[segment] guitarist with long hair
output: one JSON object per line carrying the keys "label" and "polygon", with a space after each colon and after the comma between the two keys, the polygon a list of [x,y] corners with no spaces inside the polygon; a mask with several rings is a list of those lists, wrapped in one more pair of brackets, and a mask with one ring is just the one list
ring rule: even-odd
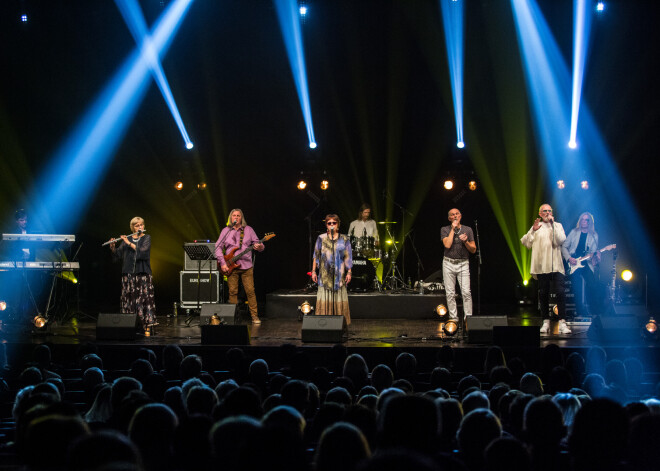
{"label": "guitarist with long hair", "polygon": [[[263,251],[265,247],[251,227],[247,225],[242,210],[237,208],[230,211],[226,227],[222,230],[216,245],[215,253],[220,270],[227,275],[227,280],[229,291],[229,303],[238,304],[239,277],[242,282],[246,293],[253,326],[261,324],[258,314],[257,302],[254,285],[252,254],[250,248],[259,252]],[[245,252],[240,258],[230,265],[226,261],[226,254]]]}
{"label": "guitarist with long hair", "polygon": [[570,273],[571,283],[575,297],[576,311],[577,316],[588,316],[589,312],[583,301],[582,279],[585,283],[587,303],[592,310],[599,310],[601,306],[598,294],[598,285],[594,273],[595,268],[600,261],[600,252],[598,248],[598,234],[595,229],[594,216],[588,212],[583,212],[579,217],[575,228],[571,230],[561,248],[563,257],[569,265],[566,273]]}

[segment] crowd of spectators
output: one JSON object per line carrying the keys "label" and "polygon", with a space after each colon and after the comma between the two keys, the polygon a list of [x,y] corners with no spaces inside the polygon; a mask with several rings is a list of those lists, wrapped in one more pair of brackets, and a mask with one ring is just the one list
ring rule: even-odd
{"label": "crowd of spectators", "polygon": [[469,374],[455,371],[451,346],[438,348],[437,365],[432,371],[419,371],[414,354],[401,352],[393,365],[369,364],[360,354],[349,354],[344,346],[334,346],[333,361],[324,366],[313,366],[304,347],[282,346],[291,362],[273,371],[264,359],[249,359],[243,349],[233,348],[226,352],[227,371],[209,373],[198,355],[184,355],[178,345],[166,345],[159,354],[142,347],[126,370],[107,371],[94,344],[81,347],[76,369],[65,369],[53,364],[48,345],[36,346],[32,362],[17,369],[7,365],[4,350],[0,353],[2,398],[12,416],[3,418],[0,459],[18,469],[49,470],[230,470],[350,471],[427,470],[511,471],[658,470],[660,463],[660,409],[657,386],[642,383],[644,367],[639,358],[608,359],[605,350],[594,346],[585,357],[575,351],[566,358],[555,344],[542,350],[540,371],[530,372],[520,358],[507,358],[499,346],[487,349],[483,370]]}

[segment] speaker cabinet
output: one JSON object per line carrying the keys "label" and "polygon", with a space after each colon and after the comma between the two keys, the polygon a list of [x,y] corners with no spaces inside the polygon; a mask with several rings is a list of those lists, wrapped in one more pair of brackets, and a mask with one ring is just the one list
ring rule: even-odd
{"label": "speaker cabinet", "polygon": [[342,343],[343,339],[343,335],[346,329],[346,324],[344,316],[308,315],[303,316],[301,336],[302,342]]}
{"label": "speaker cabinet", "polygon": [[645,319],[634,315],[622,315],[614,317],[598,316],[593,317],[591,324],[587,333],[588,338],[595,342],[608,343],[618,343],[641,342],[642,329],[642,325]]}
{"label": "speaker cabinet", "polygon": [[540,331],[538,326],[505,326],[495,325],[493,328],[493,344],[502,347],[510,346],[521,347],[539,347],[540,341]]}
{"label": "speaker cabinet", "polygon": [[201,325],[201,341],[202,345],[250,345],[250,333],[248,325]]}
{"label": "speaker cabinet", "polygon": [[208,271],[199,273],[196,271],[180,271],[180,299],[182,307],[196,307],[198,298],[198,285],[199,287],[199,300],[200,304],[213,303],[217,303],[219,299],[220,281],[219,272],[213,271],[210,275]]}
{"label": "speaker cabinet", "polygon": [[119,313],[100,313],[98,317],[96,328],[96,336],[97,340],[135,340],[136,336],[137,314]]}
{"label": "speaker cabinet", "polygon": [[468,343],[484,343],[489,344],[493,342],[493,326],[506,326],[508,325],[506,316],[467,316],[466,319],[467,333]]}
{"label": "speaker cabinet", "polygon": [[201,306],[200,319],[200,327],[209,324],[210,319],[214,314],[220,317],[222,325],[233,325],[237,323],[237,317],[238,305],[234,304],[205,304]]}

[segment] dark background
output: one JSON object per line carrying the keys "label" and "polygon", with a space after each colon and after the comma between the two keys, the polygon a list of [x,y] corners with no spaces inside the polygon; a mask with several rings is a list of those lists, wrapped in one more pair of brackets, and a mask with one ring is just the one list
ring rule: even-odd
{"label": "dark background", "polygon": [[[412,231],[405,245],[405,277],[417,278],[412,240],[422,260],[424,278],[440,268],[442,254],[439,232],[451,207],[459,207],[468,226],[478,218],[484,262],[481,289],[484,304],[508,304],[514,300],[514,285],[522,278],[484,192],[445,192],[441,185],[448,170],[466,180],[474,174],[470,159],[470,134],[466,151],[456,152],[453,108],[439,4],[432,0],[311,1],[303,29],[312,114],[318,149],[308,150],[305,127],[273,3],[265,0],[195,0],[162,64],[195,149],[188,152],[157,87],[152,83],[103,178],[92,195],[80,195],[85,215],[71,228],[30,220],[34,231],[75,233],[81,248],[80,290],[84,309],[94,312],[118,309],[119,265],[111,263],[109,251],[100,247],[103,241],[127,232],[131,217],[142,216],[155,245],[152,254],[159,314],[167,313],[178,296],[183,243],[198,239],[215,240],[231,208],[240,207],[258,234],[277,233],[257,259],[255,275],[259,298],[276,289],[305,287],[309,264],[307,215],[311,213],[313,239],[323,227],[320,221],[327,212],[338,212],[345,231],[363,200],[374,205],[375,220],[396,220],[399,241],[404,233],[401,206],[407,209],[405,232]],[[37,186],[42,170],[100,90],[136,45],[113,1],[3,1],[0,7],[0,171],[0,216],[9,224],[18,206],[36,214],[40,205]],[[652,228],[657,205],[658,92],[657,83],[660,8],[655,1],[610,1],[605,15],[595,21],[582,103],[590,108],[640,214],[650,216],[649,221],[606,221],[613,216],[599,213],[601,245],[620,239],[619,230],[630,234]],[[520,82],[522,73],[509,1],[502,0],[466,1],[465,114],[471,132],[495,135],[507,118],[491,77],[499,67]],[[572,56],[572,1],[543,0],[539,3],[569,64]],[[318,209],[314,200],[294,188],[301,171],[306,171],[313,192],[320,197],[319,178],[325,172],[332,185]],[[568,233],[582,208],[578,200],[573,208],[555,208]],[[142,0],[148,25],[164,10],[158,0]],[[521,138],[535,142],[531,126],[523,127]],[[510,55],[514,60],[501,65],[493,51]],[[620,255],[632,269],[639,262],[624,254]],[[607,182],[594,182],[595,191],[607,191]],[[194,190],[200,180],[209,184],[204,193]],[[503,145],[495,136],[488,144],[495,150]],[[184,181],[184,191],[175,192],[173,182]],[[515,99],[528,102],[523,88]],[[30,16],[26,24],[19,20],[23,10]]]}

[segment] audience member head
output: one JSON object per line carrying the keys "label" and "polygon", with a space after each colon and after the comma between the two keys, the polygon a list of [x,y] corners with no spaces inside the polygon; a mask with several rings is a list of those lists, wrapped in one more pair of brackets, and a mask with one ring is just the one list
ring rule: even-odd
{"label": "audience member head", "polygon": [[572,429],[573,423],[576,415],[581,406],[581,404],[576,395],[569,393],[559,393],[553,396],[552,400],[559,408],[562,414],[564,424],[569,434]]}
{"label": "audience member head", "polygon": [[282,386],[281,392],[282,404],[292,406],[302,414],[305,414],[310,404],[310,392],[306,382],[298,379],[291,379]]}
{"label": "audience member head", "polygon": [[100,385],[96,393],[94,401],[84,417],[86,422],[91,423],[106,423],[112,415],[111,395],[112,389],[109,384]]}
{"label": "audience member head", "polygon": [[648,471],[657,470],[660,462],[660,448],[658,445],[660,442],[660,415],[655,414],[643,414],[636,417],[631,421],[630,428],[630,435],[628,443],[628,460],[633,470],[640,471]]}
{"label": "audience member head", "polygon": [[109,465],[132,465],[133,469],[143,469],[139,450],[131,440],[123,434],[117,431],[108,429],[98,431],[78,437],[69,448],[67,469],[71,471],[84,471],[100,469],[116,469]]}
{"label": "audience member head", "polygon": [[568,356],[565,363],[565,367],[571,375],[572,381],[573,384],[578,385],[582,384],[584,378],[585,368],[585,359],[580,353],[576,352],[571,352]]}
{"label": "audience member head", "polygon": [[460,402],[453,398],[445,399],[440,398],[434,401],[439,413],[440,427],[440,439],[442,451],[451,451],[455,448],[456,434],[463,418],[463,410]]}
{"label": "audience member head", "polygon": [[152,364],[147,360],[142,358],[138,358],[132,362],[131,366],[128,373],[128,376],[137,379],[140,383],[144,383],[144,381],[149,375],[153,374],[154,370]]}
{"label": "audience member head", "polygon": [[618,386],[624,390],[627,390],[627,373],[625,365],[623,361],[617,360],[611,360],[607,362],[605,370],[605,382],[607,386],[614,384]]}
{"label": "audience member head", "polygon": [[530,394],[537,397],[544,393],[543,386],[540,378],[536,374],[528,372],[524,374],[520,381],[520,391],[526,394]]}
{"label": "audience member head", "polygon": [[351,354],[346,358],[343,369],[343,376],[349,377],[358,390],[369,383],[369,372],[367,364],[364,358],[358,354]]}
{"label": "audience member head", "polygon": [[214,408],[219,403],[218,398],[214,390],[206,386],[194,386],[189,392],[186,398],[186,408],[189,415],[196,414],[204,415],[210,417]]}
{"label": "audience member head", "polygon": [[513,384],[513,374],[510,369],[506,366],[500,365],[502,366],[496,366],[491,369],[489,375],[489,380],[492,385],[499,383],[504,383],[510,386],[514,385]]}
{"label": "audience member head", "polygon": [[365,437],[359,429],[353,425],[345,422],[338,422],[326,429],[323,433],[316,449],[315,458],[315,467],[316,471],[335,471],[340,470],[351,471],[355,470],[358,464],[362,461],[370,457],[370,447]]}
{"label": "audience member head", "polygon": [[462,401],[462,408],[465,415],[474,410],[481,408],[488,409],[490,408],[490,404],[488,396],[481,391],[473,391],[465,396]]}
{"label": "audience member head", "polygon": [[236,415],[245,415],[260,419],[263,414],[263,410],[261,406],[260,399],[256,391],[251,388],[244,387],[240,387],[229,392],[219,406],[221,413],[220,417],[215,418],[223,418]]}
{"label": "audience member head", "polygon": [[469,375],[462,378],[459,382],[457,386],[457,390],[460,400],[464,397],[466,391],[470,388],[475,387],[479,390],[481,389],[481,382],[477,378],[477,376]]}
{"label": "audience member head", "polygon": [[111,387],[111,405],[114,411],[116,410],[121,402],[126,398],[131,391],[140,391],[142,387],[141,383],[134,378],[123,376],[125,377],[120,377],[114,380]]}
{"label": "audience member head", "polygon": [[386,401],[379,417],[378,430],[378,449],[388,449],[396,447],[402,447],[425,453],[431,453],[436,442],[438,430],[438,413],[434,402],[424,396],[400,395],[390,398]]}
{"label": "audience member head", "polygon": [[487,349],[484,364],[484,373],[489,374],[494,367],[499,366],[506,366],[506,361],[503,350],[498,346],[494,345]]}
{"label": "audience member head", "polygon": [[510,386],[505,383],[501,382],[494,385],[489,392],[489,396],[490,408],[498,417],[502,417],[500,415],[499,404],[500,400],[506,393],[510,391]]}
{"label": "audience member head", "polygon": [[502,437],[494,440],[485,448],[485,471],[531,471],[531,459],[523,443],[511,437]]}
{"label": "audience member head", "polygon": [[24,458],[31,469],[65,469],[67,458],[67,451],[71,442],[78,438],[90,433],[87,424],[78,416],[55,414],[48,414],[33,419],[27,426],[24,447],[25,454]]}
{"label": "audience member head", "polygon": [[533,449],[543,449],[558,450],[561,440],[566,436],[566,427],[564,426],[562,412],[552,399],[547,396],[535,398],[528,403],[524,411],[523,434],[526,442],[530,444]]}
{"label": "audience member head", "polygon": [[254,384],[260,388],[264,389],[268,382],[269,369],[268,365],[266,361],[262,359],[257,359],[252,362],[249,367],[248,374],[249,381]]}
{"label": "audience member head", "polygon": [[189,379],[198,377],[202,371],[202,359],[197,355],[192,354],[187,356],[183,358],[180,364],[180,380],[185,381]]}
{"label": "audience member head", "polygon": [[441,367],[436,367],[431,371],[430,378],[430,388],[433,389],[441,388],[445,390],[450,390],[452,382],[451,379],[451,373],[448,369]]}
{"label": "audience member head", "polygon": [[591,373],[587,374],[582,385],[582,389],[592,398],[596,398],[602,396],[602,391],[605,386],[605,382],[603,376],[595,373]]}
{"label": "audience member head", "polygon": [[394,377],[392,370],[388,366],[383,364],[379,364],[374,367],[371,374],[371,382],[373,386],[377,389],[379,393],[388,388],[391,387]]}
{"label": "audience member head", "polygon": [[605,351],[602,347],[596,346],[592,346],[587,353],[585,365],[585,374],[598,374],[604,377],[605,373],[605,368],[607,361],[607,355]]}
{"label": "audience member head", "polygon": [[397,357],[395,361],[396,373],[397,378],[408,379],[408,380],[412,379],[416,371],[417,365],[417,361],[414,355],[410,353],[406,352],[401,352]]}
{"label": "audience member head", "polygon": [[256,470],[259,457],[261,424],[256,418],[243,415],[229,417],[214,424],[210,432],[214,461],[216,468],[230,471],[249,470]]}
{"label": "audience member head", "polygon": [[180,375],[180,369],[181,363],[184,357],[183,353],[179,345],[173,344],[167,344],[162,351],[162,366],[164,375],[168,380],[179,379]]}
{"label": "audience member head", "polygon": [[193,414],[180,421],[176,429],[172,440],[174,457],[175,469],[182,471],[191,470],[191,471],[206,470],[210,470],[211,454],[211,447],[210,432],[213,425],[213,421],[209,415]]}
{"label": "audience member head", "polygon": [[457,439],[460,452],[463,459],[468,468],[473,469],[483,468],[484,458],[484,453],[489,443],[501,436],[502,430],[499,419],[489,409],[478,409],[471,412],[464,417],[457,434]]}
{"label": "audience member head", "polygon": [[325,399],[325,403],[334,402],[346,406],[350,406],[352,403],[352,397],[350,393],[345,388],[341,387],[335,387],[328,391]]}
{"label": "audience member head", "polygon": [[147,469],[157,469],[171,465],[173,439],[175,430],[178,425],[178,419],[176,415],[167,405],[160,403],[151,403],[139,407],[135,412],[129,424],[128,435],[140,451]]}
{"label": "audience member head", "polygon": [[87,369],[92,367],[96,367],[103,370],[103,362],[101,358],[98,354],[94,353],[86,353],[81,359],[79,363],[79,368],[80,366],[81,371],[85,371]]}

